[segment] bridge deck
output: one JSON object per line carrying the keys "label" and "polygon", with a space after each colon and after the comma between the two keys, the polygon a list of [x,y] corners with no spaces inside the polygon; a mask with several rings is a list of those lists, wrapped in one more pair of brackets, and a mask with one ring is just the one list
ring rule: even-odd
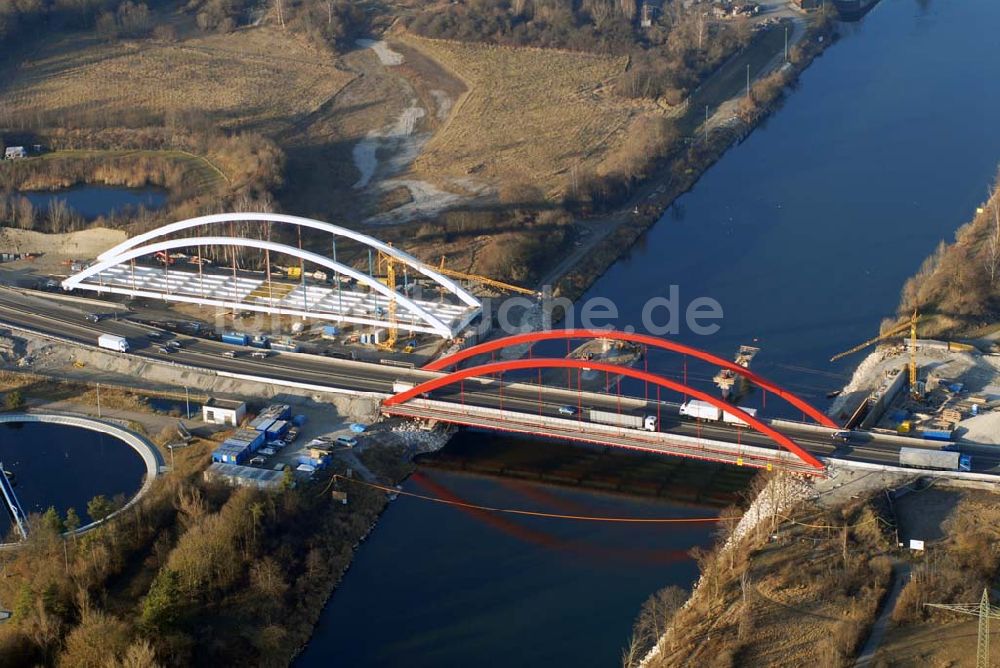
{"label": "bridge deck", "polygon": [[783,450],[664,432],[652,432],[568,419],[562,419],[516,411],[505,411],[469,405],[461,406],[433,400],[416,400],[405,404],[381,407],[384,414],[447,423],[492,430],[529,434],[542,437],[591,443],[626,449],[678,456],[766,469],[779,469],[813,475],[823,475],[824,472],[806,465],[794,454]]}

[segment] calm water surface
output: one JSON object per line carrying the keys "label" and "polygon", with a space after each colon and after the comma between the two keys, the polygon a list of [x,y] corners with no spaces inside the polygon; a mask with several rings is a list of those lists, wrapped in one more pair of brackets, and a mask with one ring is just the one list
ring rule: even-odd
{"label": "calm water surface", "polygon": [[[729,357],[740,343],[757,343],[762,349],[754,368],[823,406],[827,390],[842,386],[857,357],[830,366],[828,357],[872,335],[882,317],[893,314],[901,286],[940,240],[950,238],[984,198],[1000,158],[1000,86],[1000,61],[995,52],[1000,3],[989,0],[883,0],[860,24],[845,26],[845,36],[805,72],[798,88],[776,114],[711,169],[644,238],[642,243],[595,284],[587,296],[611,297],[620,311],[619,327],[639,324],[643,303],[679,284],[683,303],[701,295],[718,299],[725,311],[721,332],[708,338],[682,334],[680,339]],[[610,528],[558,524],[509,527],[453,509],[401,498],[390,507],[327,608],[299,666],[616,666],[633,617],[643,598],[661,585],[692,582],[697,572],[683,551],[708,539],[708,530],[677,534],[635,526]],[[511,507],[527,505],[534,491],[545,492],[543,507],[573,507],[629,513],[690,514],[693,510],[650,501],[613,499],[578,490],[537,490],[505,481],[425,471],[406,487]],[[679,368],[664,356],[654,356],[652,369]],[[768,415],[783,411],[775,400],[766,402]],[[711,376],[711,370],[692,370],[692,378]]]}
{"label": "calm water surface", "polygon": [[[67,509],[73,506],[83,521],[87,521],[86,510],[87,502],[99,493],[111,498],[119,494],[131,497],[140,487],[145,471],[145,466],[140,456],[126,444],[108,435],[69,426],[40,423],[11,424],[3,423],[0,427],[0,459],[5,469],[15,474],[15,491],[26,513],[41,513],[53,505],[63,517]],[[6,510],[0,510],[0,534],[6,535],[10,528],[10,519]]]}
{"label": "calm water surface", "polygon": [[74,210],[88,220],[129,209],[135,209],[141,206],[147,209],[159,209],[167,202],[167,191],[157,188],[134,188],[93,185],[83,185],[55,191],[29,191],[21,193],[38,209],[46,210],[54,199],[64,200],[70,209]]}

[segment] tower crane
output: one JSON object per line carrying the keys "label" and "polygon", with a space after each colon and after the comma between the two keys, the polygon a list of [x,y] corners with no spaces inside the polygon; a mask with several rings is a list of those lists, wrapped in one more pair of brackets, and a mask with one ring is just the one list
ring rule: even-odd
{"label": "tower crane", "polygon": [[451,277],[478,283],[506,292],[511,292],[533,296],[538,296],[537,292],[533,290],[510,284],[483,276],[445,268],[445,256],[442,255],[439,266],[434,269],[439,273]]}
{"label": "tower crane", "polygon": [[[394,350],[397,342],[398,335],[398,331],[396,315],[397,311],[397,305],[395,297],[390,299],[387,309],[389,323],[387,339],[383,342],[377,345],[381,348],[390,351]],[[386,270],[386,284],[395,294],[396,288],[395,259],[387,253],[379,250],[379,264],[385,264]]]}
{"label": "tower crane", "polygon": [[832,362],[859,351],[871,345],[879,343],[885,340],[903,335],[908,331],[910,340],[908,369],[910,393],[915,398],[919,396],[917,389],[917,370],[916,357],[917,325],[920,318],[916,308],[908,321],[897,325],[875,337],[859,344],[830,358]]}

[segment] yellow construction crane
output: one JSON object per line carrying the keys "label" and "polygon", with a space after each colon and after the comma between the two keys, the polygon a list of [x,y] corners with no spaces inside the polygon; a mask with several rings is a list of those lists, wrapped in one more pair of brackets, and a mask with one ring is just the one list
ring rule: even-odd
{"label": "yellow construction crane", "polygon": [[472,274],[449,269],[445,268],[445,256],[442,254],[439,266],[435,269],[438,273],[462,280],[466,280],[479,283],[503,291],[535,296],[538,294],[536,291],[506,283],[480,275]]}
{"label": "yellow construction crane", "polygon": [[[398,330],[396,316],[397,305],[395,297],[390,299],[387,310],[389,318],[388,338],[383,342],[376,345],[381,348],[390,351],[394,350],[397,342]],[[379,250],[379,265],[385,264],[386,270],[386,284],[395,294],[396,288],[395,261],[392,256]]]}
{"label": "yellow construction crane", "polygon": [[900,324],[875,337],[853,347],[830,358],[832,362],[859,351],[871,345],[902,335],[908,330],[910,338],[908,372],[909,370],[909,383],[911,396],[917,397],[919,394],[917,390],[917,367],[916,360],[917,324],[921,317],[915,309],[908,322]]}

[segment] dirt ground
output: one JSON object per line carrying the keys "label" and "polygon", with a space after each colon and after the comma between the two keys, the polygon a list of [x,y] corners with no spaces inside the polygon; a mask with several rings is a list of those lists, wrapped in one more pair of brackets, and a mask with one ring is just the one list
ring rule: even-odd
{"label": "dirt ground", "polygon": [[606,84],[626,67],[625,58],[537,49],[524,49],[426,39],[403,33],[395,39],[427,54],[465,82],[469,90],[457,103],[451,117],[415,163],[415,172],[428,180],[440,180],[444,175],[492,182],[528,182],[548,193],[565,189],[570,181],[570,167],[574,165],[580,170],[596,165],[604,155],[624,138],[625,129],[642,107],[611,97]]}
{"label": "dirt ground", "polygon": [[78,115],[84,109],[96,114],[113,116],[145,110],[155,114],[190,112],[206,114],[214,123],[226,127],[274,133],[321,107],[354,78],[353,74],[338,67],[330,56],[310,47],[305,41],[275,28],[263,26],[222,34],[195,34],[172,43],[149,39],[102,42],[88,33],[71,33],[41,42],[30,58],[3,72],[4,101],[8,111],[17,114],[45,114],[55,119],[62,113]]}

